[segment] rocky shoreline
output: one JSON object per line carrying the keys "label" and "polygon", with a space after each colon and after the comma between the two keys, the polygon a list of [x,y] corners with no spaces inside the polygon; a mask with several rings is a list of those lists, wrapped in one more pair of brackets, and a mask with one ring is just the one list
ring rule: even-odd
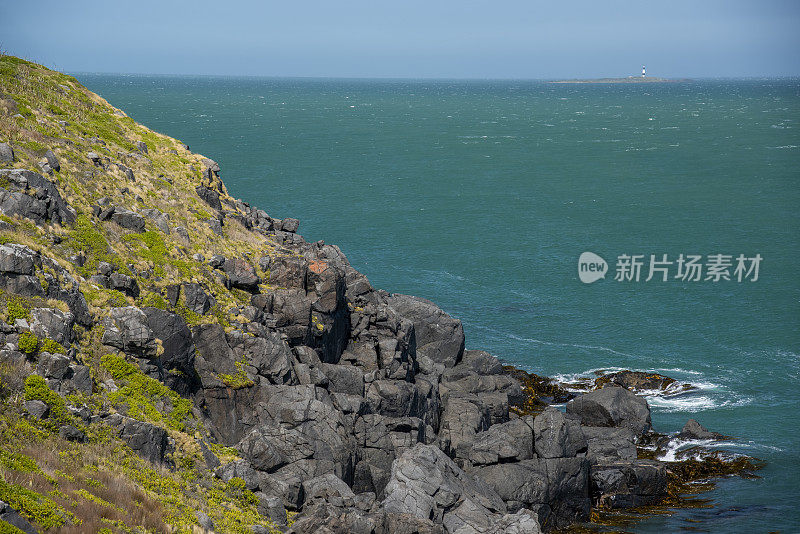
{"label": "rocky shoreline", "polygon": [[[677,502],[680,483],[755,469],[756,464],[699,450],[685,462],[658,461],[672,438],[652,432],[649,405],[636,390],[682,387],[667,377],[626,372],[599,378],[577,394],[545,378],[510,367],[482,350],[467,350],[462,323],[426,299],[375,289],[336,246],[302,239],[297,219],[278,219],[226,193],[217,163],[192,153],[178,141],[138,142],[136,152],[117,153],[88,138],[66,142],[54,135],[41,140],[53,144],[37,169],[13,143],[0,144],[6,168],[0,170],[0,232],[0,287],[5,308],[0,339],[0,363],[13,371],[3,376],[7,408],[60,444],[90,444],[103,437],[123,441],[132,452],[165,472],[181,472],[190,457],[193,477],[238,490],[257,512],[253,523],[237,526],[253,532],[334,533],[537,533],[589,523],[603,510],[624,510]],[[112,186],[81,196],[67,186],[59,156],[76,160],[74,176],[113,177]],[[0,506],[0,518],[29,533],[47,528],[19,499]],[[156,197],[154,182],[165,191],[178,190],[197,206],[191,226]],[[211,532],[229,528],[215,523],[210,509],[183,512],[183,519]],[[680,437],[687,439],[726,439],[689,420]],[[188,172],[183,183],[152,165],[158,154]],[[9,414],[7,428],[22,424]],[[98,245],[100,229],[108,243]],[[4,470],[18,471],[7,461]]]}

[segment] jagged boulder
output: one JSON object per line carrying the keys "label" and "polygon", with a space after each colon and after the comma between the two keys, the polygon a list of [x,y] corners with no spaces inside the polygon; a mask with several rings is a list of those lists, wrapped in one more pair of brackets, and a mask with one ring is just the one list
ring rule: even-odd
{"label": "jagged boulder", "polygon": [[[157,209],[143,209],[139,212],[146,218],[150,219],[157,228],[166,234],[170,234],[169,215],[164,213]],[[132,180],[132,170],[130,178]]]}
{"label": "jagged boulder", "polygon": [[16,510],[6,503],[0,500],[0,521],[5,522],[13,527],[8,531],[15,532],[14,527],[27,534],[38,534],[38,532],[29,521],[19,514]]}
{"label": "jagged boulder", "polygon": [[596,427],[582,426],[581,429],[587,441],[587,457],[592,464],[619,461],[627,461],[636,459],[637,455],[636,443],[637,435],[631,430],[627,428]]}
{"label": "jagged boulder", "polygon": [[645,460],[636,460],[628,463],[615,463],[604,465],[593,466],[591,472],[591,493],[600,505],[609,508],[626,508],[651,504],[656,502],[665,497],[667,493],[668,477],[666,465],[660,462]]}
{"label": "jagged boulder", "polygon": [[622,427],[627,428],[639,435],[649,430],[651,426],[650,410],[646,400],[636,395],[625,388],[609,386],[580,396],[570,401],[566,406],[567,413],[579,417],[582,425],[604,427]]}
{"label": "jagged boulder", "polygon": [[48,338],[53,340],[67,347],[72,341],[73,335],[74,317],[72,313],[68,312],[63,312],[56,308],[33,308],[30,312],[31,320],[30,327],[32,332],[41,338]]}
{"label": "jagged boulder", "polygon": [[113,414],[105,419],[109,425],[117,429],[118,434],[136,454],[156,465],[169,463],[168,455],[171,451],[171,446],[166,430],[149,423],[137,420],[117,414]]}
{"label": "jagged boulder", "polygon": [[588,444],[581,427],[580,422],[576,417],[567,415],[553,407],[548,407],[534,419],[534,427],[535,451],[540,458],[565,458],[574,457],[581,452],[586,452]]}
{"label": "jagged boulder", "polygon": [[36,266],[41,264],[38,254],[26,246],[17,244],[5,244],[0,246],[0,273],[7,275],[30,275],[34,274]]}
{"label": "jagged boulder", "polygon": [[381,500],[384,496],[384,490],[389,479],[393,462],[397,456],[418,443],[429,443],[433,436],[429,436],[424,422],[420,418],[408,417],[395,418],[372,414],[359,414],[355,421],[354,432],[358,449],[353,486],[358,493],[372,492]]}
{"label": "jagged boulder", "polygon": [[416,337],[417,351],[437,362],[443,364],[447,367],[452,367],[460,361],[464,351],[464,345],[465,339],[462,325],[460,321],[451,317],[432,302],[422,298],[399,294],[392,294],[388,301],[389,306],[401,316],[406,318],[413,322]]}
{"label": "jagged boulder", "polygon": [[110,216],[111,220],[124,228],[132,230],[139,233],[144,232],[145,228],[145,218],[127,208],[116,206]]}
{"label": "jagged boulder", "polygon": [[475,474],[496,492],[508,506],[509,511],[515,512],[523,508],[539,510],[539,521],[549,527],[562,527],[574,522],[588,519],[591,505],[589,495],[589,462],[584,458],[565,458],[545,459],[537,458],[518,462],[494,464],[475,469]]}
{"label": "jagged boulder", "polygon": [[146,317],[147,325],[150,329],[155,339],[160,340],[163,351],[159,358],[159,379],[164,381],[166,385],[184,395],[188,395],[196,391],[199,386],[199,382],[194,365],[195,349],[191,333],[183,318],[178,314],[152,307],[146,307],[142,309]]}
{"label": "jagged boulder", "polygon": [[199,315],[205,315],[213,307],[214,303],[212,297],[209,296],[200,284],[196,283],[185,283],[182,285],[185,298],[186,306],[188,309]]}
{"label": "jagged boulder", "polygon": [[227,258],[222,267],[224,271],[228,276],[232,286],[244,290],[253,292],[258,291],[258,284],[262,282],[256,274],[254,268],[250,263],[243,259],[239,259]]}
{"label": "jagged boulder", "polygon": [[104,320],[105,329],[102,340],[104,344],[112,346],[123,352],[144,358],[150,358],[157,355],[157,346],[154,334],[148,324],[147,317],[141,309],[130,306],[112,308],[109,317]]}
{"label": "jagged boulder", "polygon": [[118,272],[113,272],[108,278],[107,288],[119,291],[134,298],[138,298],[140,291],[138,284],[135,278],[129,276]]}
{"label": "jagged boulder", "polygon": [[293,356],[287,343],[274,331],[268,331],[258,336],[253,336],[237,331],[233,331],[226,336],[227,344],[232,350],[237,361],[247,361],[259,375],[265,378],[274,384],[286,384],[293,382]]}
{"label": "jagged boulder", "polygon": [[479,466],[526,460],[534,457],[534,416],[526,416],[505,423],[492,425],[485,431],[476,433],[473,439],[456,448],[455,456],[471,466]]}
{"label": "jagged boulder", "polygon": [[720,440],[729,439],[725,435],[715,432],[710,431],[694,419],[689,419],[682,429],[678,436],[683,439],[708,440]]}
{"label": "jagged boulder", "polygon": [[446,529],[451,532],[468,524],[487,526],[494,522],[496,513],[505,513],[506,507],[499,495],[489,486],[465,473],[446,455],[434,445],[419,444],[404,452],[393,464],[391,476],[386,488],[386,497],[383,502],[386,513],[405,514],[424,520],[432,519],[434,523],[444,524]]}
{"label": "jagged boulder", "polygon": [[62,197],[56,185],[41,175],[32,171],[17,169],[0,169],[0,179],[4,179],[9,183],[8,188],[0,188],[0,213],[11,216],[16,215],[28,218],[38,224],[42,224],[47,221],[59,224],[71,224],[75,220],[77,215],[75,211]]}
{"label": "jagged boulder", "polygon": [[59,354],[52,354],[44,352],[40,355],[37,367],[37,373],[46,378],[58,380],[64,379],[71,371],[70,367],[71,359],[67,356]]}
{"label": "jagged boulder", "polygon": [[15,160],[15,154],[13,148],[7,143],[0,143],[0,163],[4,164],[9,163],[13,163]]}

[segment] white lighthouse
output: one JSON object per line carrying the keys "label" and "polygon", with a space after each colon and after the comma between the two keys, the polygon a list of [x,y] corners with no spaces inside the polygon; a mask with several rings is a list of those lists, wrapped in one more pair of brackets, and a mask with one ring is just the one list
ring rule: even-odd
{"label": "white lighthouse", "polygon": [[641,76],[644,78],[646,75],[646,69],[644,65],[642,67],[642,72]]}

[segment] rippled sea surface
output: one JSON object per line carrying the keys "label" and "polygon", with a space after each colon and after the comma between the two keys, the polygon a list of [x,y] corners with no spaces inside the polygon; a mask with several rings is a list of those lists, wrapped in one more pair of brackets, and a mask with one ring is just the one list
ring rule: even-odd
{"label": "rippled sea surface", "polygon": [[[482,348],[518,366],[561,378],[612,368],[655,370],[699,387],[694,393],[673,397],[650,397],[655,429],[676,432],[691,416],[712,430],[740,438],[727,448],[767,460],[761,480],[726,479],[709,495],[716,507],[650,519],[632,527],[635,532],[660,533],[692,528],[710,532],[798,532],[800,492],[800,416],[800,80],[722,80],[667,84],[563,85],[523,81],[397,81],[168,77],[78,74],[79,80],[145,125],[184,141],[193,149],[218,161],[230,192],[278,217],[298,217],[304,237],[339,245],[354,266],[380,288],[427,297],[464,322],[468,348]],[[647,283],[650,255],[673,262],[681,255],[732,255],[731,281],[680,281],[674,263],[665,283],[659,272]],[[587,286],[578,279],[578,256],[586,250],[600,255],[610,264],[607,277]],[[613,280],[619,255],[644,255],[640,282]],[[737,256],[762,257],[758,281],[736,281],[734,270]]]}

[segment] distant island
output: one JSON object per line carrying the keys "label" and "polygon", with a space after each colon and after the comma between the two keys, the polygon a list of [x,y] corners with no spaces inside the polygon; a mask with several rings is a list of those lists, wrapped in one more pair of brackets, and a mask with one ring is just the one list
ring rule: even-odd
{"label": "distant island", "polygon": [[587,79],[562,80],[552,81],[549,83],[568,84],[606,84],[629,83],[648,83],[685,82],[691,80],[685,79],[672,79],[653,77],[630,76],[623,78],[609,78]]}

